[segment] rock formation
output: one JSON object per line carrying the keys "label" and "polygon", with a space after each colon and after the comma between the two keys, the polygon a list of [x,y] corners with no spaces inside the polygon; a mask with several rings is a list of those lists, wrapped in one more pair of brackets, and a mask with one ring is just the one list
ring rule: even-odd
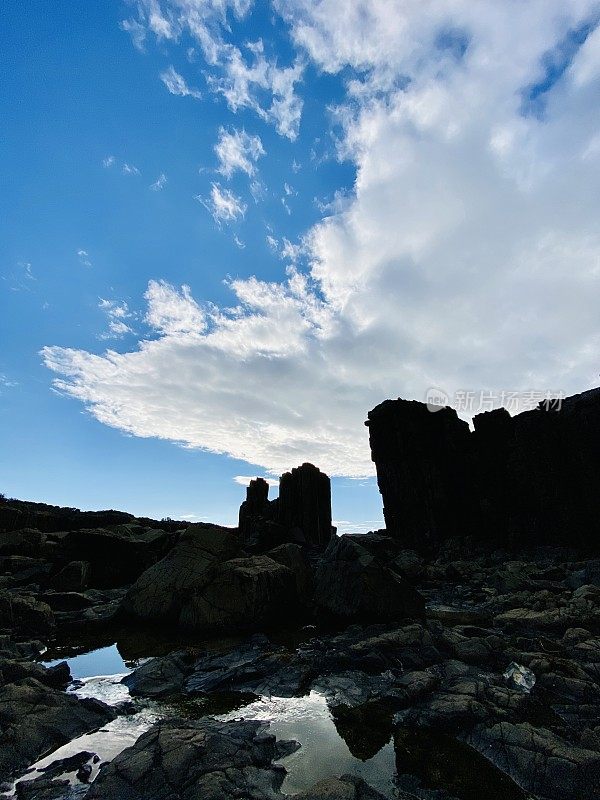
{"label": "rock formation", "polygon": [[290,541],[322,549],[326,547],[334,531],[331,524],[331,490],[329,477],[311,464],[305,463],[280,477],[279,497],[271,502],[268,498],[269,485],[263,478],[253,479],[247,488],[246,500],[241,505],[239,515],[239,529],[246,547],[256,551],[264,551]]}
{"label": "rock formation", "polygon": [[600,549],[600,388],[553,403],[541,403],[537,409],[511,417],[504,408],[475,416],[473,433],[450,407],[433,412],[423,403],[403,400],[385,401],[368,414],[372,458],[376,465],[387,531],[406,546],[429,552],[448,537],[472,535],[506,546],[529,544],[555,544]]}

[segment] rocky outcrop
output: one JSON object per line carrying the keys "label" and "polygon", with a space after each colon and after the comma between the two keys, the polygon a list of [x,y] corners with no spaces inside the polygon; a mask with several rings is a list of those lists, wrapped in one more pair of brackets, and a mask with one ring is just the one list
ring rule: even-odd
{"label": "rocky outcrop", "polygon": [[61,549],[65,560],[69,563],[76,561],[87,562],[86,584],[96,588],[112,588],[132,583],[144,570],[165,556],[176,540],[176,535],[165,531],[132,524],[114,526],[109,529],[80,529],[69,532],[61,539]]}
{"label": "rocky outcrop", "polygon": [[4,684],[0,690],[0,780],[4,780],[48,752],[64,744],[79,735],[97,729],[117,715],[112,709],[99,701],[91,699],[80,700],[73,695],[58,691],[31,677]]}
{"label": "rocky outcrop", "polygon": [[502,409],[475,416],[473,433],[451,408],[434,409],[420,402],[403,400],[385,401],[369,413],[368,421],[372,458],[376,465],[379,489],[382,495],[387,532],[406,546],[429,553],[450,537],[472,536],[510,547],[538,544],[554,544],[598,550],[600,546],[600,388],[511,417]]}
{"label": "rocky outcrop", "polygon": [[131,747],[126,749],[102,770],[86,796],[87,800],[124,800],[181,800],[194,797],[219,798],[275,798],[283,781],[286,769],[272,763],[281,755],[275,736],[268,734],[266,724],[255,721],[222,722],[212,719],[193,721],[177,719],[156,724]]}
{"label": "rocky outcrop", "polygon": [[247,488],[246,500],[241,505],[239,515],[239,530],[246,548],[256,552],[263,552],[285,543],[295,543],[323,550],[335,532],[331,522],[331,490],[329,477],[311,464],[305,463],[280,476],[279,497],[272,501],[268,499],[269,485],[263,478],[253,479]]}
{"label": "rocky outcrop", "polygon": [[321,548],[325,547],[331,539],[333,533],[331,521],[331,490],[329,477],[311,464],[304,464],[281,476],[278,506],[278,521],[289,531],[296,532],[299,539]]}
{"label": "rocky outcrop", "polygon": [[315,602],[321,613],[334,619],[357,622],[396,622],[407,617],[423,616],[425,606],[423,598],[403,577],[394,566],[394,560],[400,553],[398,545],[390,537],[374,534],[338,536],[331,541],[316,570],[315,583]]}
{"label": "rocky outcrop", "polygon": [[291,618],[297,602],[296,578],[291,569],[263,555],[248,557],[237,557],[241,547],[240,537],[233,530],[206,524],[198,524],[188,528],[177,544],[165,558],[145,571],[127,592],[122,608],[128,616],[155,625],[174,625],[182,629],[209,632],[225,629],[254,628]]}

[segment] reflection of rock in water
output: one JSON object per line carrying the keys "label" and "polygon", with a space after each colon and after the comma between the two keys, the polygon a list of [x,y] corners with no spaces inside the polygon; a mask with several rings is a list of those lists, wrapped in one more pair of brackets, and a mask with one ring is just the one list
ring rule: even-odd
{"label": "reflection of rock in water", "polygon": [[371,759],[388,743],[392,735],[393,713],[389,707],[386,708],[383,704],[374,702],[351,708],[347,706],[338,706],[331,709],[334,724],[338,734],[342,737],[351,753],[354,757],[364,761]]}
{"label": "reflection of rock in water", "polygon": [[402,776],[416,776],[418,783],[418,788],[444,790],[460,800],[526,800],[527,794],[505,774],[492,765],[487,759],[467,745],[450,736],[428,728],[397,728],[394,734],[398,780],[401,785],[415,790],[417,786],[406,786]]}

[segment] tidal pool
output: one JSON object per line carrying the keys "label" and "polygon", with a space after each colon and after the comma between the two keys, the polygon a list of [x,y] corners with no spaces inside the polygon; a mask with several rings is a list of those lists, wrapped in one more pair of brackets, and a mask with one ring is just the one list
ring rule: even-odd
{"label": "tidal pool", "polygon": [[395,758],[391,732],[387,742],[372,756],[364,760],[353,755],[345,741],[339,734],[325,697],[312,690],[307,696],[293,698],[263,697],[239,710],[217,717],[222,720],[247,719],[257,719],[270,722],[270,732],[285,740],[293,739],[301,743],[301,748],[281,762],[288,772],[282,787],[283,793],[294,794],[309,788],[316,782],[325,778],[347,774],[360,776],[387,797],[394,796]]}
{"label": "tidal pool", "polygon": [[120,654],[116,644],[89,651],[75,656],[62,659],[57,658],[50,661],[42,662],[44,666],[51,667],[66,660],[74,679],[79,679],[99,676],[124,675],[131,671]]}

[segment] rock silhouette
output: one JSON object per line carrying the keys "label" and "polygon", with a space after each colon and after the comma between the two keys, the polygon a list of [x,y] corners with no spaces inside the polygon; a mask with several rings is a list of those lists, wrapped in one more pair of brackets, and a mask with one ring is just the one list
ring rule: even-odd
{"label": "rock silhouette", "polygon": [[514,549],[527,544],[549,544],[600,550],[600,388],[551,403],[540,403],[539,408],[511,417],[504,408],[475,416],[473,431],[448,407],[433,411],[422,402],[401,400],[387,400],[368,413],[368,422],[371,450],[383,503],[387,533],[407,546],[423,552],[433,552],[446,538],[471,536]]}
{"label": "rock silhouette", "polygon": [[259,478],[252,480],[247,488],[246,500],[241,505],[239,515],[239,529],[246,547],[256,551],[264,551],[284,543],[293,542],[321,549],[325,548],[335,531],[331,523],[331,489],[329,477],[312,464],[306,463],[280,476],[279,497],[271,502],[268,498],[269,486],[266,480]]}

